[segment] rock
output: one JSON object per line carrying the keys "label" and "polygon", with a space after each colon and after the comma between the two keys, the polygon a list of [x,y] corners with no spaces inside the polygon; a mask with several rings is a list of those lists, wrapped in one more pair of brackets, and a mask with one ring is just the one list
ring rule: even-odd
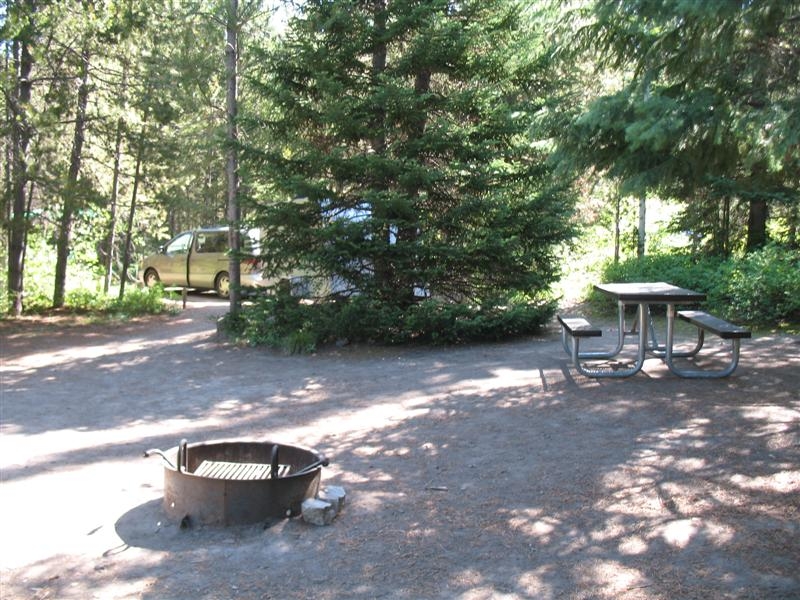
{"label": "rock", "polygon": [[302,516],[305,521],[311,524],[322,526],[331,524],[336,515],[336,511],[331,503],[326,501],[315,498],[309,498],[304,500],[301,506]]}
{"label": "rock", "polygon": [[342,511],[344,507],[346,498],[346,493],[344,488],[339,486],[326,486],[319,491],[317,498],[329,503],[333,506],[336,514]]}

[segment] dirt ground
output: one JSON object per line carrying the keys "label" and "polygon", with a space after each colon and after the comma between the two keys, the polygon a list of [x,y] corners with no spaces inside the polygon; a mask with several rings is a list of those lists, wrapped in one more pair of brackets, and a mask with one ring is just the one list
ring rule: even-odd
{"label": "dirt ground", "polygon": [[[2,323],[2,394],[0,432],[0,598],[9,599],[426,599],[547,599],[800,598],[800,338],[761,333],[743,343],[741,363],[734,376],[720,380],[684,380],[671,375],[658,359],[648,360],[641,374],[625,380],[591,380],[574,373],[554,327],[541,336],[507,343],[446,348],[334,348],[309,356],[286,356],[264,349],[238,347],[217,339],[215,321],[227,304],[204,296],[192,296],[185,312],[116,326],[34,322]],[[194,442],[240,437],[312,446],[332,459],[321,481],[347,489],[347,506],[330,527],[315,527],[296,518],[265,525],[181,528],[161,511],[163,469],[159,458],[142,458],[143,449],[174,447],[182,437]]]}

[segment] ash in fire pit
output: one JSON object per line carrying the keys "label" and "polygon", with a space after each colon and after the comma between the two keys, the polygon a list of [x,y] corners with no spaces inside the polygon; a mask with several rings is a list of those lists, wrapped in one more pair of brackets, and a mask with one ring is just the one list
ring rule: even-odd
{"label": "ash in fire pit", "polygon": [[202,442],[189,444],[184,440],[180,445],[165,452],[156,449],[145,451],[145,457],[158,453],[164,460],[164,508],[169,516],[179,519],[189,518],[193,522],[205,524],[241,524],[257,522],[272,518],[300,515],[302,502],[306,499],[315,497],[319,488],[322,466],[327,466],[328,460],[322,455],[308,448],[271,442],[239,441]]}

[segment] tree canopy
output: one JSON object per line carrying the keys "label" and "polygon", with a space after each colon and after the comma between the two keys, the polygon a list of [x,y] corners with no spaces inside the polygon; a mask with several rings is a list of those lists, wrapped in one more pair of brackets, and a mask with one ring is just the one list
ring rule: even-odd
{"label": "tree canopy", "polygon": [[490,303],[518,292],[536,297],[556,279],[559,269],[554,250],[570,234],[569,217],[572,200],[567,188],[551,180],[545,152],[530,142],[530,130],[548,83],[544,67],[530,48],[541,33],[523,26],[516,3],[503,0],[458,3],[399,1],[388,2],[308,2],[290,23],[286,38],[263,57],[259,93],[274,111],[259,124],[264,128],[250,156],[254,178],[265,182],[252,214],[265,233],[266,254],[274,273],[306,271],[332,284],[327,293],[367,295],[381,302],[407,308],[425,297],[453,302]]}
{"label": "tree canopy", "polygon": [[[644,253],[645,205],[655,198],[683,208],[671,225],[697,252],[727,255],[750,251],[773,239],[797,247],[799,163],[800,0],[709,1],[589,0],[565,4],[554,0],[314,0],[268,4],[259,0],[83,1],[12,0],[3,5],[3,202],[4,282],[11,312],[21,314],[25,303],[60,305],[80,286],[124,289],[138,258],[184,228],[223,223],[261,228],[268,274],[289,277],[316,302],[303,304],[292,294],[271,296],[247,318],[279,324],[278,311],[295,315],[283,323],[301,328],[321,315],[336,323],[325,336],[359,337],[349,329],[365,324],[366,338],[416,339],[464,326],[451,340],[529,331],[547,320],[566,250],[582,223],[602,223],[605,238],[637,238]],[[226,74],[237,68],[237,111],[226,114]],[[620,220],[630,218],[622,200],[631,195],[639,202],[639,221],[620,234]],[[269,22],[280,4],[289,20],[276,33]],[[225,28],[239,43],[226,62]],[[235,193],[242,212],[224,210]]]}
{"label": "tree canopy", "polygon": [[[562,137],[562,145],[582,167],[592,167],[621,181],[622,193],[639,194],[652,191],[690,203],[687,213],[705,214],[699,207],[704,199],[719,207],[732,200],[747,204],[749,212],[747,246],[752,249],[765,243],[768,204],[780,210],[791,206],[796,220],[800,159],[800,55],[796,52],[800,39],[800,3],[795,1],[767,0],[752,2],[681,2],[630,0],[622,2],[599,0],[572,14],[579,35],[567,38],[577,56],[589,56],[599,72],[618,72],[617,88],[590,98]],[[686,227],[703,227],[696,219],[686,219]]]}

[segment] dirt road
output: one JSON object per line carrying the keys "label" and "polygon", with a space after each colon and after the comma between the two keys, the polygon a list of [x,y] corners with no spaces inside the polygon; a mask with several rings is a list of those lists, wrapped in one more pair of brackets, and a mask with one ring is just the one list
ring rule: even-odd
{"label": "dirt road", "polygon": [[[261,599],[546,599],[799,598],[800,587],[800,339],[762,334],[744,342],[740,367],[731,378],[713,381],[682,380],[672,376],[658,360],[648,361],[642,374],[624,381],[588,380],[571,370],[554,329],[539,338],[492,345],[430,349],[337,348],[309,356],[283,356],[267,350],[232,346],[216,340],[215,319],[227,305],[205,297],[193,297],[181,315],[116,326],[3,323],[0,446],[0,598]],[[228,438],[266,439],[315,447],[331,458],[322,482],[345,487],[348,506],[330,527],[313,527],[296,518],[265,526],[181,528],[161,513],[162,468],[158,458],[142,459],[143,449],[173,447],[182,437],[194,441]]]}

